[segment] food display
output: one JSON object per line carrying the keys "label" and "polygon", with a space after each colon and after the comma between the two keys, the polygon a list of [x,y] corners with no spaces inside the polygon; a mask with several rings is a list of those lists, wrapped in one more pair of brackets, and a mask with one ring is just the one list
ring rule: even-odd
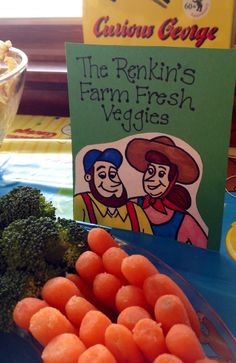
{"label": "food display", "polygon": [[[75,221],[57,218],[52,203],[46,200],[40,190],[26,186],[17,187],[0,198],[0,217],[1,237],[0,241],[1,263],[0,295],[1,301],[1,330],[22,332],[31,336],[35,344],[39,344],[39,353],[43,363],[121,363],[125,362],[184,363],[195,363],[234,362],[236,351],[236,343],[231,336],[227,342],[227,329],[213,326],[218,321],[210,321],[211,315],[202,317],[203,311],[198,312],[199,306],[196,302],[173,276],[161,261],[144,251],[134,250],[126,242],[117,240],[106,230],[98,226],[82,227]],[[28,208],[21,207],[28,197]],[[210,329],[206,335],[206,326]],[[210,346],[211,350],[207,350],[205,346]],[[205,320],[207,325],[202,325]]]}
{"label": "food display", "polygon": [[[83,0],[83,44],[67,43],[66,48],[70,118],[28,115],[18,119],[18,126],[13,125],[23,92],[28,58],[24,52],[14,47],[10,40],[0,41],[0,145],[6,137],[9,149],[3,147],[0,174],[0,246],[0,363],[236,363],[236,339],[221,319],[224,315],[219,304],[226,310],[232,281],[229,270],[226,279],[216,257],[221,245],[221,230],[226,164],[233,92],[234,52],[228,49],[232,44],[234,0],[223,6],[209,0],[149,0],[146,4],[133,1],[100,0],[95,2]],[[227,251],[233,258],[235,227],[233,222],[225,238]],[[213,303],[224,283],[229,283],[218,304]],[[15,153],[19,159],[5,162],[4,156]],[[220,132],[222,138],[217,149],[211,139],[216,140]],[[174,254],[183,248],[194,253]],[[39,74],[34,64],[30,71]],[[210,303],[220,312],[217,316]],[[40,62],[46,61],[42,51]],[[235,325],[227,321],[233,332]],[[165,263],[165,258],[176,270]],[[62,154],[72,157],[63,159]]]}
{"label": "food display", "polygon": [[[191,363],[224,362],[234,362],[234,346],[227,346],[226,341],[218,334],[223,350],[213,344],[202,328],[202,321],[196,307],[183,289],[161,265],[144,253],[130,250],[126,243],[117,241],[108,231],[97,226],[88,230],[72,220],[57,218],[55,208],[38,189],[26,186],[21,186],[15,188],[0,198],[0,217],[1,237],[0,241],[1,263],[0,293],[1,305],[0,319],[2,331],[15,331],[16,327],[28,334],[39,344],[42,362],[47,363],[113,363],[117,362]],[[205,349],[206,343],[212,348],[210,355]],[[225,360],[225,351],[233,358]]]}

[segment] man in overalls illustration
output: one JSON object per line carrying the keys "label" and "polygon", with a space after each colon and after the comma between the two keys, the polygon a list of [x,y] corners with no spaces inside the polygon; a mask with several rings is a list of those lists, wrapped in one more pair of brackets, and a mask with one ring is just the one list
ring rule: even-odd
{"label": "man in overalls illustration", "polygon": [[118,172],[123,160],[123,157],[119,150],[112,148],[108,148],[103,151],[93,149],[87,152],[83,159],[83,164],[85,173],[84,177],[89,186],[89,191],[78,194],[74,196],[74,205],[75,219],[96,224],[107,226],[152,234],[152,232],[149,221],[144,211],[135,203],[128,200],[127,192]]}

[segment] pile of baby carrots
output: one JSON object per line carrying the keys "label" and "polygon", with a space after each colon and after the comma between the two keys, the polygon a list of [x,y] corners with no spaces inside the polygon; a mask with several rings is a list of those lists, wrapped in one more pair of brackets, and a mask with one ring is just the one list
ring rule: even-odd
{"label": "pile of baby carrots", "polygon": [[195,310],[187,297],[178,285],[168,276],[159,272],[155,266],[144,256],[139,254],[128,255],[116,242],[110,234],[101,228],[93,228],[88,235],[89,250],[80,255],[75,266],[77,274],[69,274],[65,277],[59,276],[47,281],[41,291],[41,299],[29,297],[19,301],[14,310],[13,317],[16,324],[20,327],[30,332],[39,343],[43,346],[42,359],[44,363],[154,363],[210,363],[217,362],[206,357],[199,340],[200,332],[200,323]]}

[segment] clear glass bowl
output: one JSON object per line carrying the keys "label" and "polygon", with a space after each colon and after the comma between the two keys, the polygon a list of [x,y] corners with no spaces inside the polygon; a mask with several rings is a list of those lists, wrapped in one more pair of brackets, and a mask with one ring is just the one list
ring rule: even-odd
{"label": "clear glass bowl", "polygon": [[[220,363],[236,363],[236,340],[221,319],[213,309],[206,301],[185,279],[169,266],[156,256],[143,249],[135,247],[135,246],[127,242],[117,239],[121,247],[129,254],[141,254],[147,257],[157,268],[160,272],[166,274],[174,280],[178,284],[188,297],[198,314],[201,324],[202,333],[201,342],[207,356],[213,359],[216,359]],[[8,334],[0,333],[0,363],[17,363],[21,362],[28,363],[41,363],[42,361],[40,355],[42,349],[30,334],[22,330],[17,328],[14,333]]]}
{"label": "clear glass bowl", "polygon": [[5,74],[6,66],[4,63],[0,61],[0,145],[3,140],[17,113],[21,98],[24,86],[25,76],[26,71],[28,62],[28,59],[25,53],[19,49],[11,47],[7,55],[7,56],[12,57],[16,63],[16,67],[11,71]]}

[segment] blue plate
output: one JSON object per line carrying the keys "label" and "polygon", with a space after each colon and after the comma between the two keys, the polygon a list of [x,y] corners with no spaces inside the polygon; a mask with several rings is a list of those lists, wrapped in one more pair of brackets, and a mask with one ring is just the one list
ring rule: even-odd
{"label": "blue plate", "polygon": [[[147,257],[157,268],[160,272],[166,274],[174,280],[183,290],[191,302],[198,314],[201,323],[202,333],[201,341],[204,349],[208,357],[216,359],[220,363],[236,363],[236,341],[235,339],[218,315],[206,301],[185,279],[169,266],[156,256],[141,248],[138,248],[127,242],[117,239],[123,249],[129,254],[141,254]],[[0,363],[41,363],[40,353],[42,349],[30,334],[20,329],[16,329],[15,331],[9,334],[3,333],[0,332]]]}

